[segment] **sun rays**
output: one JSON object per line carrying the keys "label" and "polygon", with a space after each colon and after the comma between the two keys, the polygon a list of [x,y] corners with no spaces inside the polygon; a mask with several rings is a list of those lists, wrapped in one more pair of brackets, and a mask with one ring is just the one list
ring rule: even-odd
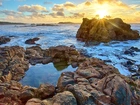
{"label": "sun rays", "polygon": [[108,14],[107,10],[97,10],[96,13],[99,17],[99,19],[101,19],[107,16]]}

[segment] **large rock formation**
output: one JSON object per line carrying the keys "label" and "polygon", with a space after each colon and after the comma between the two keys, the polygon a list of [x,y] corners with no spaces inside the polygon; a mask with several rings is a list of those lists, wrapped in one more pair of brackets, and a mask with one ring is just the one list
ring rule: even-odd
{"label": "large rock formation", "polygon": [[79,40],[88,42],[89,41],[107,42],[108,42],[112,40],[117,40],[121,41],[128,40],[134,40],[139,38],[139,34],[138,31],[136,31],[132,30],[130,25],[123,22],[120,18],[110,19],[109,20],[105,19],[101,19],[99,20],[94,18],[90,20],[86,18],[85,19],[84,17],[83,22],[80,27],[77,33],[76,38]]}

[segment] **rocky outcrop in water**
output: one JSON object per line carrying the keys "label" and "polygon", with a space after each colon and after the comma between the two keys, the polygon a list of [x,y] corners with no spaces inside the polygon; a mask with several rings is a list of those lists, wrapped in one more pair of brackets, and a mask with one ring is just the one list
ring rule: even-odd
{"label": "rocky outcrop in water", "polygon": [[136,31],[132,30],[130,25],[123,22],[120,18],[110,19],[109,20],[105,19],[101,19],[99,20],[94,18],[90,20],[86,18],[84,18],[82,23],[77,33],[76,38],[79,40],[87,42],[93,41],[102,42],[108,42],[112,40],[117,40],[121,41],[128,40],[134,40],[139,38],[139,34],[138,31]]}
{"label": "rocky outcrop in water", "polygon": [[35,41],[37,41],[41,38],[32,38],[34,39],[29,39],[25,41],[25,44],[36,44]]}
{"label": "rocky outcrop in water", "polygon": [[[27,47],[26,51],[21,47],[16,46],[12,47],[6,47],[0,48],[0,104],[5,105],[57,105],[67,105],[65,104],[72,105],[112,105],[140,105],[140,84],[139,86],[140,80],[138,79],[132,79],[124,76],[119,73],[117,69],[104,63],[104,62],[98,59],[92,58],[87,58],[81,55],[78,51],[71,47],[64,46],[60,46],[52,47],[48,49],[44,50],[37,46],[28,48]],[[29,63],[35,62],[35,64],[39,63],[43,63],[44,60],[48,59],[48,56],[51,60],[47,62],[59,63],[63,60],[69,64],[77,63],[78,69],[74,72],[66,72],[62,73],[58,81],[57,88],[49,84],[41,84],[38,88],[27,86],[22,86],[18,81],[24,76],[24,72],[28,69]]]}
{"label": "rocky outcrop in water", "polygon": [[0,36],[0,45],[5,44],[8,42],[10,42],[11,39],[3,36]]}

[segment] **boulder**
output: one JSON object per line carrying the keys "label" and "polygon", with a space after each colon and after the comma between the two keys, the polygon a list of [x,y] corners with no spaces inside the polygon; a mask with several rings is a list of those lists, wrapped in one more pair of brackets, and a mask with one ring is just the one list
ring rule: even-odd
{"label": "boulder", "polygon": [[55,87],[53,85],[47,84],[41,84],[37,91],[37,96],[41,98],[42,99],[44,99],[54,95],[55,93]]}
{"label": "boulder", "polygon": [[42,105],[41,100],[36,98],[31,98],[33,99],[28,100],[26,104],[24,105]]}
{"label": "boulder", "polygon": [[77,39],[83,41],[88,42],[92,41],[91,42],[95,41],[100,42],[108,42],[114,40],[124,41],[125,40],[135,40],[139,38],[140,37],[138,31],[136,31],[132,30],[130,25],[123,22],[122,19],[118,18],[112,19],[107,20],[109,19],[96,19],[94,18],[90,20],[86,18],[84,18],[82,23],[79,29],[78,30],[76,37]]}
{"label": "boulder", "polygon": [[41,38],[32,38],[34,39],[29,39],[25,41],[25,44],[36,44],[35,41],[37,41]]}
{"label": "boulder", "polygon": [[0,36],[0,45],[5,44],[8,42],[10,42],[11,39],[7,37],[3,36]]}
{"label": "boulder", "polygon": [[64,92],[56,94],[52,99],[52,105],[77,105],[77,102],[74,96],[71,92],[67,91],[64,91]]}

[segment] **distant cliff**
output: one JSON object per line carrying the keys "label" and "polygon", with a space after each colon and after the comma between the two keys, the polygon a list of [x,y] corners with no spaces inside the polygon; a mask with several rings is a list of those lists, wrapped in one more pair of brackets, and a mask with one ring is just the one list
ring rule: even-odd
{"label": "distant cliff", "polygon": [[77,33],[76,38],[79,40],[88,42],[86,41],[93,41],[104,42],[108,42],[112,40],[118,40],[122,41],[127,40],[134,40],[140,38],[138,31],[136,31],[132,30],[130,25],[123,22],[122,19],[118,18],[112,19],[101,19],[99,20],[94,18],[90,20],[86,18],[83,18],[83,21]]}

